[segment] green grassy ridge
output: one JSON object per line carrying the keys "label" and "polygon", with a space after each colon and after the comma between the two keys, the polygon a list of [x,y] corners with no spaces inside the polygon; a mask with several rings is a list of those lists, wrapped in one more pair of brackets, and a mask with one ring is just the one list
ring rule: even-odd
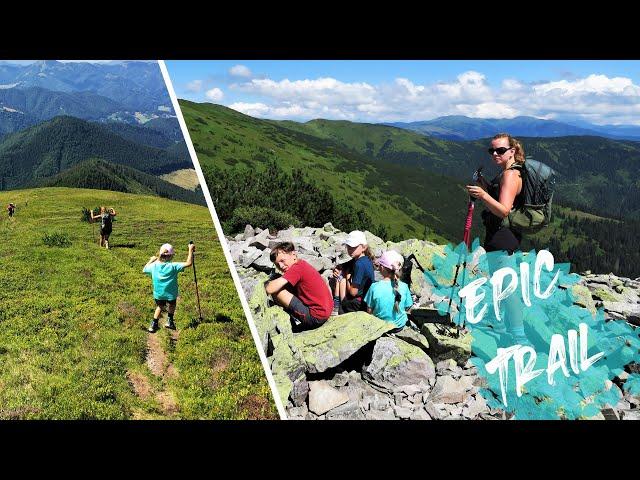
{"label": "green grassy ridge", "polygon": [[[518,137],[525,149],[526,155],[549,165],[558,172],[556,201],[567,203],[603,216],[624,216],[630,218],[639,218],[640,212],[640,143],[626,140],[616,140],[595,136],[566,136],[562,137]],[[496,170],[486,152],[489,138],[471,141],[456,141],[442,140],[392,126],[319,119],[303,123],[288,121],[271,121],[276,125],[336,142],[346,148],[369,156],[374,159],[405,165],[420,166],[427,170],[467,181],[471,174],[481,164],[490,172]]]}
{"label": "green grassy ridge", "polygon": [[152,195],[157,195],[169,199],[183,201],[204,206],[206,203],[201,190],[193,191],[185,189],[162,179],[139,171],[135,169],[97,159],[90,159],[66,170],[54,176],[42,180],[39,186],[46,187],[70,187],[109,190],[130,193]]}
{"label": "green grassy ridge", "polygon": [[6,137],[0,143],[0,189],[8,189],[32,186],[43,178],[50,177],[91,158],[100,158],[113,163],[125,165],[147,173],[156,175],[192,166],[190,159],[179,155],[177,151],[169,151],[132,142],[123,138],[102,125],[67,116],[61,116]]}
{"label": "green grassy ridge", "polygon": [[[146,330],[154,309],[151,280],[141,269],[163,242],[171,242],[177,250],[176,261],[185,261],[189,239],[197,242],[196,265],[204,323],[194,328],[185,328],[198,316],[192,268],[179,275],[180,294],[175,320],[181,335],[173,346],[165,329],[157,332],[178,374],[176,378],[165,378],[167,390],[173,395],[180,410],[172,418],[278,418],[269,388],[234,285],[207,208],[148,196],[106,191],[63,188],[44,188],[0,192],[0,203],[16,202],[17,208],[13,221],[5,215],[0,218],[0,235],[3,239],[0,318],[3,334],[0,338],[0,418],[80,419],[168,418],[156,400],[136,397],[126,375],[140,373],[156,388],[161,382],[152,375],[145,364]],[[108,251],[97,246],[98,226],[80,221],[81,208],[99,205],[113,206],[118,212]],[[70,248],[48,247],[41,242],[44,233],[63,232],[73,242]]]}
{"label": "green grassy ridge", "polygon": [[[267,160],[275,160],[286,172],[301,168],[310,180],[327,189],[337,201],[364,207],[376,222],[385,225],[390,235],[422,238],[425,224],[429,227],[428,238],[434,241],[458,238],[460,228],[451,226],[450,218],[460,217],[463,224],[467,201],[462,182],[416,168],[385,162],[376,162],[357,152],[350,151],[330,140],[291,130],[274,122],[259,120],[219,105],[203,104],[180,100],[182,110],[201,164],[224,168],[241,168],[262,169]],[[459,192],[456,196],[447,195],[445,199],[440,191]]]}

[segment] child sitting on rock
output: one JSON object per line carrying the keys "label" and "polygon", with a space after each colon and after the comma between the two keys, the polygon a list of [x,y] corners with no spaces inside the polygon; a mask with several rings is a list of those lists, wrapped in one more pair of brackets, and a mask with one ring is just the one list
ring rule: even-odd
{"label": "child sitting on rock", "polygon": [[192,242],[189,245],[188,256],[186,262],[172,262],[175,252],[173,246],[167,243],[162,245],[157,256],[152,256],[144,267],[142,272],[151,276],[153,283],[153,290],[156,307],[151,325],[148,329],[149,333],[154,333],[158,328],[158,322],[162,312],[168,310],[167,322],[165,327],[171,329],[175,329],[174,316],[178,294],[178,273],[192,265],[195,246]]}
{"label": "child sitting on rock", "polygon": [[279,271],[283,272],[282,276],[265,283],[266,293],[270,295],[276,303],[282,306],[292,319],[292,328],[294,332],[314,329],[324,324],[331,314],[333,304],[331,294],[319,273],[306,261],[298,258],[294,244],[290,242],[283,242],[274,246],[270,254],[270,258]]}
{"label": "child sitting on rock", "polygon": [[351,231],[343,243],[346,245],[348,255],[352,257],[353,261],[335,268],[333,272],[334,284],[332,288],[333,292],[334,307],[332,315],[366,310],[364,298],[373,282],[375,282],[372,255],[368,246],[365,234],[360,231]]}
{"label": "child sitting on rock", "polygon": [[393,323],[396,327],[397,332],[407,324],[407,310],[412,307],[413,303],[411,293],[407,284],[399,280],[399,277],[404,261],[403,257],[397,252],[390,250],[385,252],[378,260],[379,269],[383,279],[373,284],[368,291],[364,300],[367,306],[367,312],[381,319]]}

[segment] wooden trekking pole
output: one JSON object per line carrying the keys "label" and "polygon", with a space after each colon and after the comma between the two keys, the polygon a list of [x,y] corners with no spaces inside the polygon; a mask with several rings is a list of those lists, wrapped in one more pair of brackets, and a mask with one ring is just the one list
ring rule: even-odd
{"label": "wooden trekking pole", "polygon": [[[199,295],[197,279],[196,270],[195,253],[195,249],[192,253],[192,259],[194,275],[194,280],[196,289],[197,301],[199,316],[199,321],[202,322],[203,320],[201,311]],[[190,240],[189,245],[191,245],[195,242],[191,241]]]}

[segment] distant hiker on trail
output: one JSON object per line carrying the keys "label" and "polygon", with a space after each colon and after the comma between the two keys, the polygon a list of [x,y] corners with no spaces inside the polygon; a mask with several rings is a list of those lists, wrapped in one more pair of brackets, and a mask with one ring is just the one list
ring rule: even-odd
{"label": "distant hiker on trail", "polygon": [[9,203],[8,208],[7,206],[8,215],[10,218],[13,217],[15,210],[15,204],[13,203]]}
{"label": "distant hiker on trail", "polygon": [[404,259],[400,254],[392,250],[383,253],[378,260],[379,269],[384,279],[372,284],[364,298],[369,313],[383,320],[393,323],[396,328],[394,331],[398,331],[406,325],[408,319],[407,314],[407,310],[413,306],[413,300],[408,285],[399,279]]}
{"label": "distant hiker on trail", "polygon": [[100,235],[101,235],[100,241],[99,243],[100,247],[104,246],[109,250],[109,242],[108,244],[109,237],[112,232],[113,219],[117,214],[115,210],[111,208],[107,211],[106,207],[102,206],[98,215],[94,215],[91,211],[91,220],[101,219]]}
{"label": "distant hiker on trail", "polygon": [[471,197],[482,200],[487,208],[483,211],[482,216],[486,231],[484,247],[487,252],[502,250],[512,253],[519,248],[522,238],[522,233],[503,224],[503,220],[509,215],[512,210],[520,207],[524,200],[523,189],[522,170],[525,160],[524,150],[520,142],[506,133],[499,133],[493,137],[489,151],[495,164],[501,168],[501,172],[489,183],[480,175],[478,179],[479,185],[475,186],[468,185],[467,189]]}
{"label": "distant hiker on trail", "polygon": [[266,293],[270,295],[277,304],[281,305],[290,316],[293,331],[296,332],[318,328],[329,318],[333,305],[331,295],[323,279],[317,271],[306,261],[298,258],[294,244],[290,242],[283,242],[274,246],[270,255],[271,260],[283,274],[278,278],[265,282]]}
{"label": "distant hiker on trail", "polygon": [[154,333],[158,328],[158,322],[162,312],[167,311],[168,312],[166,328],[175,329],[174,317],[178,294],[178,273],[187,268],[192,266],[193,262],[193,253],[195,249],[195,244],[191,243],[188,248],[188,254],[186,262],[172,262],[175,252],[173,246],[167,243],[161,246],[157,256],[152,256],[144,267],[142,272],[151,276],[153,283],[153,291],[156,307],[152,322],[148,329],[149,332]]}
{"label": "distant hiker on trail", "polygon": [[346,245],[347,253],[352,257],[352,261],[339,266],[335,267],[333,273],[332,289],[334,306],[332,316],[344,313],[366,310],[363,300],[371,285],[375,281],[373,264],[372,260],[373,256],[368,246],[365,234],[360,231],[351,231],[343,243]]}

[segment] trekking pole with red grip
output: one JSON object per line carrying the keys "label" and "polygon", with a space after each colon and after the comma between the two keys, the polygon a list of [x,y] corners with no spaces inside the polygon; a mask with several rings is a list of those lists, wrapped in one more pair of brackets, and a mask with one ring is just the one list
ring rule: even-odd
{"label": "trekking pole with red grip", "polygon": [[[463,271],[466,271],[467,257],[468,251],[471,247],[471,238],[470,234],[472,226],[473,214],[475,206],[475,198],[470,196],[468,203],[468,207],[463,236],[463,240],[466,246],[463,264]],[[457,264],[452,285],[452,293],[450,296],[447,313],[449,316],[453,298],[453,290],[455,286],[458,286],[457,281],[460,268],[460,257]],[[478,181],[483,167],[481,165],[473,174],[472,179],[474,183]],[[459,330],[460,326],[456,325],[456,339],[459,335]],[[464,328],[464,322],[462,326]]]}

